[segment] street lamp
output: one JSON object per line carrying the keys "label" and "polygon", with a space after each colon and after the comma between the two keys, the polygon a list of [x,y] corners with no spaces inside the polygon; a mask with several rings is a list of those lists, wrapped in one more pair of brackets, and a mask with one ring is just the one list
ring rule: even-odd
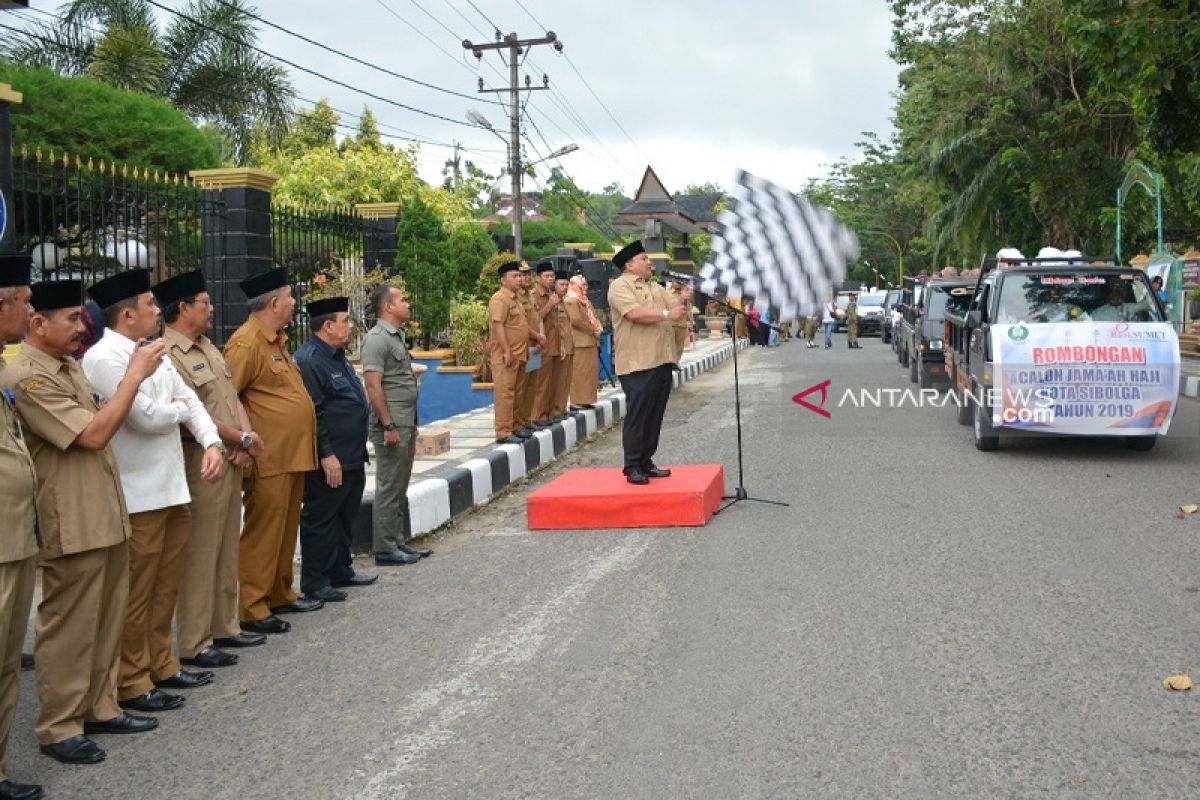
{"label": "street lamp", "polygon": [[881,230],[875,229],[867,229],[862,232],[871,235],[875,235],[883,237],[890,241],[897,250],[898,262],[898,285],[903,285],[904,272],[903,265],[903,249],[899,242],[891,235]]}
{"label": "street lamp", "polygon": [[[466,120],[474,125],[490,132],[505,142],[508,153],[509,167],[511,175],[511,191],[513,200],[512,225],[514,244],[514,254],[517,260],[521,260],[523,245],[522,229],[523,225],[523,208],[521,182],[522,165],[519,142],[510,143],[498,133],[488,119],[473,109],[466,112]],[[547,156],[527,165],[530,166],[571,153],[579,149],[575,143],[565,145]]]}

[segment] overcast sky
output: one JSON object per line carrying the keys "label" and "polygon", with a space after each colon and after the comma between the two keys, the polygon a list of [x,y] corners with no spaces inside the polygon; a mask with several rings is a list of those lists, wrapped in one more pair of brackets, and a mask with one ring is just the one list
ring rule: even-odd
{"label": "overcast sky", "polygon": [[[571,61],[547,47],[534,48],[522,70],[539,83],[544,71],[555,91],[531,93],[530,113],[541,132],[529,131],[535,147],[525,146],[529,160],[571,142],[581,148],[561,162],[585,189],[597,190],[616,180],[631,194],[648,163],[671,190],[709,181],[728,186],[738,166],[797,188],[837,158],[852,154],[862,131],[888,132],[897,68],[888,58],[890,15],[884,0],[606,0],[255,0],[259,14],[273,22],[378,65],[475,98],[458,97],[423,88],[355,64],[270,28],[261,29],[262,48],[388,99],[460,121],[468,109],[477,109],[507,136],[508,117],[492,95],[475,95],[479,76],[491,87],[507,86],[507,72],[496,52],[485,53],[482,67],[461,47],[461,40],[492,41],[492,23],[528,39],[554,30]],[[465,154],[490,172],[497,173],[504,159],[503,143],[486,131],[431,118],[362,95],[293,69],[292,78],[299,94],[309,100],[327,96],[335,107],[358,113],[367,102],[390,134],[397,127],[431,139],[489,151]],[[448,148],[422,145],[422,176],[437,182]],[[58,2],[34,0],[33,6],[53,11]],[[160,0],[173,8],[184,8],[184,0]],[[576,68],[603,103],[597,102]]]}

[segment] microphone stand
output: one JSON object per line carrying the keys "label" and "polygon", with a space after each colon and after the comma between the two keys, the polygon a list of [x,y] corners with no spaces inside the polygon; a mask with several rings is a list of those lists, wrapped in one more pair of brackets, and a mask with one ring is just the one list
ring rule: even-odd
{"label": "microphone stand", "polygon": [[[721,497],[726,502],[715,511],[714,516],[740,501],[750,501],[779,506],[788,507],[789,503],[750,496],[744,485],[744,467],[743,438],[740,397],[740,382],[738,352],[739,348],[736,333],[736,318],[738,314],[745,316],[745,312],[735,308],[726,301],[715,298],[711,298],[728,312],[732,328],[735,404],[736,435],[737,440],[738,483],[732,495]],[[772,327],[769,323],[759,323]]]}

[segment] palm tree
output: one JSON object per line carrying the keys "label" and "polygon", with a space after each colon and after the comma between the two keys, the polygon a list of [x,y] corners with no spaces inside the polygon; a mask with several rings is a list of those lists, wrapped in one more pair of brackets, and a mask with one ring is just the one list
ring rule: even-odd
{"label": "palm tree", "polygon": [[192,0],[160,30],[151,5],[143,0],[73,0],[61,9],[59,21],[37,24],[0,45],[0,55],[16,63],[48,67],[61,74],[92,77],[119,88],[161,96],[200,123],[211,123],[228,139],[236,161],[245,161],[252,138],[261,130],[280,137],[292,117],[294,93],[285,67],[255,51],[256,31],[249,14],[255,11],[242,0]]}

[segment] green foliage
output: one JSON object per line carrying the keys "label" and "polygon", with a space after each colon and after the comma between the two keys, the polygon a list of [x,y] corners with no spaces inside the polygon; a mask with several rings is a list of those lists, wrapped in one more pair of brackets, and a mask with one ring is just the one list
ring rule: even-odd
{"label": "green foliage", "polygon": [[567,242],[590,242],[595,246],[594,253],[611,252],[612,246],[610,242],[591,227],[576,221],[551,220],[544,222],[529,222],[522,225],[523,239],[523,258],[530,262],[553,254]]}
{"label": "green foliage", "polygon": [[455,353],[457,366],[477,366],[483,358],[482,343],[488,332],[488,307],[485,301],[475,298],[460,296],[450,307],[450,321],[451,327],[450,344]]}
{"label": "green foliage", "polygon": [[475,287],[475,297],[487,302],[490,298],[500,287],[499,277],[497,271],[500,265],[514,260],[516,255],[507,251],[501,251],[490,257],[479,272]]}
{"label": "green foliage", "polygon": [[469,293],[474,291],[480,270],[497,252],[495,244],[485,230],[477,224],[467,223],[456,227],[451,231],[447,245],[448,281],[455,291]]}
{"label": "green foliage", "polygon": [[160,29],[152,7],[144,0],[74,0],[63,7],[61,19],[28,25],[22,33],[6,36],[0,47],[0,55],[16,63],[46,67],[65,76],[89,76],[115,86],[163,98],[198,122],[213,122],[228,136],[240,161],[246,157],[256,127],[277,132],[285,130],[291,117],[294,94],[284,67],[252,49],[257,33],[243,0],[191,0]]}
{"label": "green foliage", "polygon": [[298,111],[294,118],[291,130],[286,138],[282,143],[281,150],[289,154],[301,155],[310,150],[325,148],[335,149],[337,145],[337,126],[340,118],[332,109],[327,99],[322,98],[311,109]]}
{"label": "green foliage", "polygon": [[0,61],[0,82],[8,83],[24,95],[22,104],[12,107],[13,145],[68,153],[82,157],[154,168],[185,174],[190,170],[219,166],[219,154],[211,139],[194,126],[184,114],[163,100],[117,89],[90,78],[64,78],[45,68],[27,68]]}
{"label": "green foliage", "polygon": [[403,277],[410,293],[413,318],[419,321],[423,332],[423,347],[430,347],[433,337],[448,326],[450,303],[456,294],[455,288],[448,280],[448,236],[440,216],[418,195],[414,194],[407,199],[397,225],[396,269]]}

